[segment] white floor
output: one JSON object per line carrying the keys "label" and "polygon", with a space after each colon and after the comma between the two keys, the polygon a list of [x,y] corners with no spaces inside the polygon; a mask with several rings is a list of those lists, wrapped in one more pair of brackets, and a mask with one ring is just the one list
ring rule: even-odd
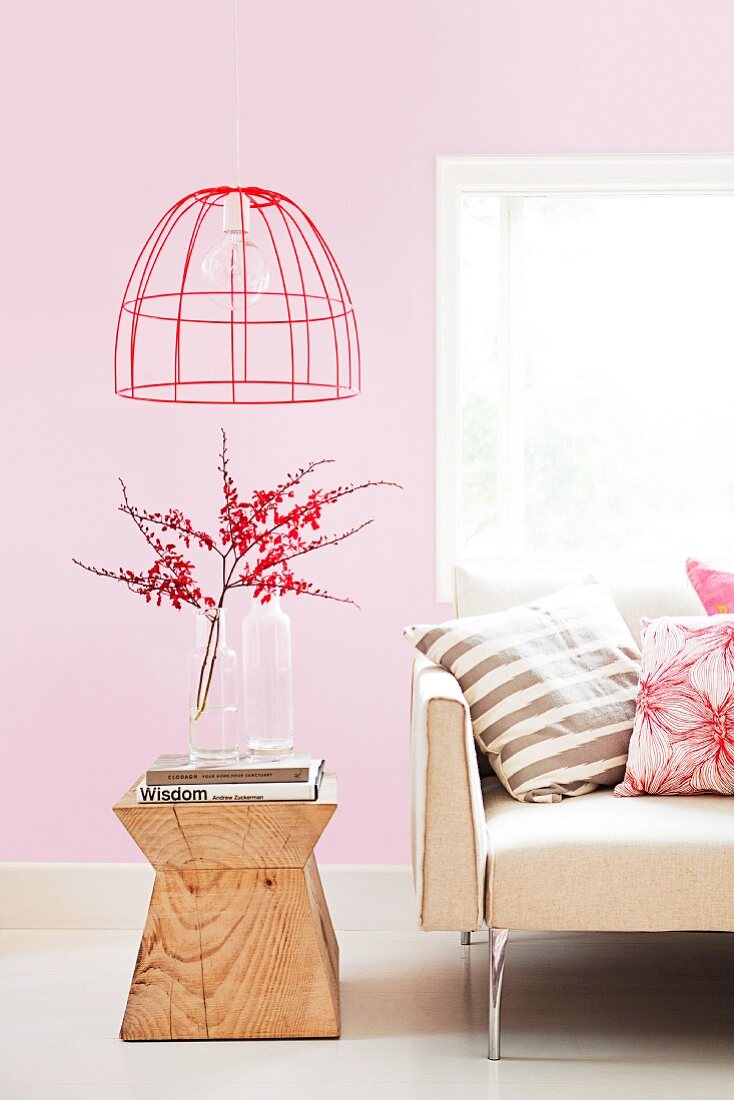
{"label": "white floor", "polygon": [[503,1061],[491,1064],[485,1058],[486,935],[476,941],[463,961],[455,936],[413,933],[341,933],[343,1035],[340,1040],[283,1042],[123,1043],[116,1038],[138,942],[133,932],[7,931],[0,933],[0,1099],[5,1100],[172,1100],[232,1098],[287,1100],[441,1100],[593,1098],[709,1098],[734,1096],[734,938],[725,935],[597,936],[514,934],[508,947],[503,1014]]}

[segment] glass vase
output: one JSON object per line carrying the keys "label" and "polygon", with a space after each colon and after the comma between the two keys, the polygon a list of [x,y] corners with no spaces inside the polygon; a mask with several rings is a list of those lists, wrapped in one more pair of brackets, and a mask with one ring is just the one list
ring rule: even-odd
{"label": "glass vase", "polygon": [[237,728],[237,654],[226,644],[225,611],[219,608],[196,610],[195,631],[195,646],[190,655],[189,664],[189,753],[191,761],[233,761],[238,759]]}
{"label": "glass vase", "polygon": [[279,594],[274,594],[266,604],[253,600],[252,609],[243,621],[244,712],[248,755],[264,760],[277,760],[292,753],[294,745],[293,728],[293,689],[290,617],[282,610]]}

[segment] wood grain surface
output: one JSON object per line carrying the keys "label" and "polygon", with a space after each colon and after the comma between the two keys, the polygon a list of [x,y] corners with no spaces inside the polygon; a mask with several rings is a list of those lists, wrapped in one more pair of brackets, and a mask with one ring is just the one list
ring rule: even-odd
{"label": "wood grain surface", "polygon": [[141,805],[136,803],[137,781],[112,809],[156,870],[167,870],[195,866],[201,869],[227,869],[264,866],[304,867],[316,843],[337,807],[336,777],[328,773],[323,779],[318,800],[313,802],[278,802]]}
{"label": "wood grain surface", "polygon": [[261,803],[172,806],[136,806],[134,786],[113,809],[157,871],[120,1036],[125,1040],[337,1037],[340,1030],[337,944],[312,849],[337,806],[335,777],[325,776],[320,800],[314,803]]}

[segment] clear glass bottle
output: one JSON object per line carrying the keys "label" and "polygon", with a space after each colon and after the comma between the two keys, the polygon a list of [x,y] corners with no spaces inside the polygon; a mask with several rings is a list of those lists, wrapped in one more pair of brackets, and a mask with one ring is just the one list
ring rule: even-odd
{"label": "clear glass bottle", "polygon": [[196,643],[189,660],[189,753],[191,761],[233,761],[238,759],[237,702],[237,653],[226,644],[225,611],[219,608],[196,610]]}
{"label": "clear glass bottle", "polygon": [[266,760],[277,760],[292,753],[294,745],[293,726],[293,701],[291,639],[291,618],[282,610],[279,594],[274,594],[266,605],[253,599],[251,612],[243,619],[244,716],[248,755]]}

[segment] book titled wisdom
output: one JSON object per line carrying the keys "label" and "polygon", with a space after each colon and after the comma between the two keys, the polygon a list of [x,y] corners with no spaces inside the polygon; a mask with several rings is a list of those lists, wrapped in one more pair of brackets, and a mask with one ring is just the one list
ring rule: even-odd
{"label": "book titled wisdom", "polygon": [[270,801],[316,801],[323,772],[323,760],[312,761],[307,773],[308,778],[301,782],[230,783],[200,784],[196,783],[153,785],[141,781],[137,789],[137,803],[155,805],[174,803],[224,803]]}
{"label": "book titled wisdom", "polygon": [[242,783],[288,783],[307,782],[312,761],[308,753],[290,755],[277,761],[264,762],[246,759],[236,763],[192,763],[187,755],[162,755],[147,769],[144,782],[149,786],[189,784],[206,785]]}

